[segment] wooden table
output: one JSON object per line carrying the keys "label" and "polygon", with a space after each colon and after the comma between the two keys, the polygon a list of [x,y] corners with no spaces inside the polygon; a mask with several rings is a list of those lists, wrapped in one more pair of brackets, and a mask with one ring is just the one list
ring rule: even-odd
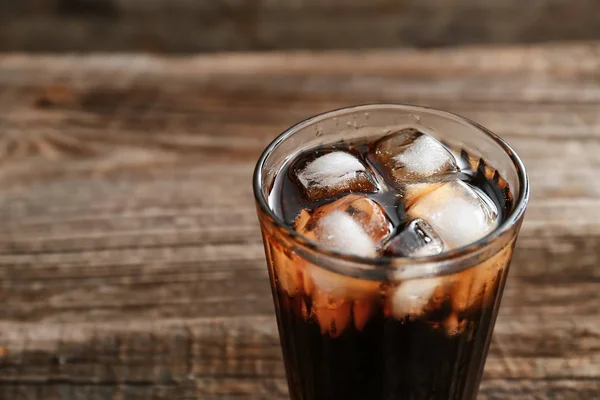
{"label": "wooden table", "polygon": [[516,253],[481,388],[480,399],[600,399],[600,87],[600,43],[570,44],[536,47],[342,53],[231,54],[173,58],[128,55],[64,56],[2,55],[0,63],[0,400],[256,399],[286,399],[286,386],[250,181],[253,166],[262,149],[284,128],[314,113],[358,103],[375,102],[415,103],[453,111],[477,120],[506,138],[521,154],[529,169],[533,195]]}

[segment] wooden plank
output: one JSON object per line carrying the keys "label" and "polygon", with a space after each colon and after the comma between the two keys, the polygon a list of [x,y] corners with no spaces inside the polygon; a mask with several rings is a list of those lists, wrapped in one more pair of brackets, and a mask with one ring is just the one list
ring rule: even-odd
{"label": "wooden plank", "polygon": [[[192,397],[203,393],[195,388],[183,389],[177,386],[157,386],[151,389],[134,386],[123,386],[116,390],[111,387],[99,385],[76,385],[63,383],[49,385],[42,388],[28,385],[8,386],[0,389],[0,394],[12,400],[75,400],[83,399],[94,400],[111,400],[116,398],[126,400],[164,400],[181,399],[186,400],[203,397]],[[518,400],[588,400],[597,394],[597,386],[594,382],[569,380],[547,382],[543,381],[519,380],[499,380],[490,382],[486,382],[481,386],[479,400],[502,400],[508,398]],[[224,386],[224,382],[219,381],[219,387],[232,387],[235,394],[210,394],[210,400],[237,400],[245,396],[257,400],[286,400],[290,397],[280,391],[285,390],[285,382],[280,379],[252,384],[243,384],[238,381]],[[202,387],[211,387],[209,383]]]}
{"label": "wooden plank", "polygon": [[544,400],[548,399],[567,400],[585,400],[595,398],[598,393],[598,383],[593,380],[569,380],[551,381],[537,380],[533,381],[516,379],[518,380],[492,380],[483,382],[478,399],[485,400],[499,400],[508,398],[518,400]]}
{"label": "wooden plank", "polygon": [[18,2],[8,1],[0,3],[0,50],[16,50],[50,52],[63,51],[123,51],[184,52],[231,50],[370,48],[409,46],[429,47],[476,43],[502,43],[543,42],[553,40],[587,40],[600,38],[600,18],[596,0],[556,0],[483,2],[474,0],[407,0],[401,1],[319,0],[207,1],[179,0],[55,0],[49,1],[23,0]]}
{"label": "wooden plank", "polygon": [[[205,395],[232,395],[235,390],[248,391],[248,395],[266,393],[266,382],[282,381],[284,375],[274,317],[241,317],[151,321],[109,322],[99,325],[92,323],[46,324],[44,333],[35,331],[36,323],[18,324],[19,335],[1,338],[3,347],[10,349],[24,337],[27,341],[28,351],[8,352],[3,356],[1,386],[29,385],[46,387],[63,382],[73,383],[74,386],[90,384],[101,386],[179,387],[184,382],[194,385]],[[485,373],[485,382],[508,381],[543,381],[560,386],[562,380],[594,383],[600,373],[600,333],[598,316],[549,318],[532,315],[518,317],[502,315],[499,319]],[[500,394],[490,390],[490,395]]]}
{"label": "wooden plank", "polygon": [[[122,385],[117,390],[110,386],[98,385],[87,385],[58,383],[48,385],[41,388],[29,385],[17,385],[0,388],[0,395],[7,399],[16,400],[77,400],[81,399],[96,400],[111,400],[116,398],[126,400],[185,400],[197,398],[201,398],[202,392],[192,385],[186,387],[184,382],[179,386],[158,385],[150,389],[143,387]],[[551,381],[525,380],[497,380],[483,382],[478,399],[483,400],[502,400],[508,398],[518,400],[587,400],[593,398],[597,393],[597,387],[596,382],[572,380]],[[231,391],[236,394],[209,394],[211,400],[237,400],[245,396],[257,400],[287,400],[285,383],[283,379],[272,380],[261,381],[257,383],[231,382],[208,382],[202,385],[204,389],[218,384],[220,388],[236,388]]]}
{"label": "wooden plank", "polygon": [[[140,318],[253,315],[271,313],[272,308],[261,245],[233,245],[147,249],[106,252],[81,252],[68,254],[72,259],[81,258],[84,262],[68,262],[65,254],[55,254],[57,261],[43,266],[35,262],[11,266],[3,265],[0,275],[5,286],[3,290],[3,318],[10,320],[34,320],[73,322],[88,320],[93,317],[97,321],[120,319],[125,317]],[[593,267],[569,265],[558,271],[552,270],[553,264],[537,264],[539,268],[549,267],[542,273],[532,271],[532,266],[524,267],[526,254],[538,255],[519,251],[522,255],[515,260],[511,274],[511,280],[505,294],[504,307],[514,315],[525,315],[543,311],[545,315],[559,317],[565,315],[595,315],[597,299],[596,290],[598,276],[587,272]]]}
{"label": "wooden plank", "polygon": [[342,53],[240,54],[169,58],[142,56],[32,56],[16,54],[0,56],[0,302],[0,399],[64,399],[211,398],[285,398],[286,392],[263,253],[250,184],[252,167],[262,149],[279,131],[311,114],[351,104],[375,101],[410,102],[450,109],[472,118],[505,136],[526,161],[533,187],[531,203],[516,252],[480,395],[485,399],[588,399],[600,395],[600,355],[597,307],[600,253],[600,118],[600,44],[524,47],[520,48]]}
{"label": "wooden plank", "polygon": [[[3,373],[0,382],[39,382],[66,380],[76,382],[105,382],[167,384],[171,381],[193,376],[195,380],[230,378],[248,378],[267,379],[284,377],[275,322],[273,316],[251,317],[204,318],[182,321],[173,319],[156,322],[135,321],[129,322],[106,322],[101,326],[88,322],[72,323],[67,327],[61,324],[45,323],[45,333],[36,332],[35,323],[14,323],[11,328],[17,333],[1,336],[2,346],[8,349],[2,359]],[[485,379],[596,379],[600,371],[600,350],[597,345],[600,334],[597,316],[548,318],[531,315],[513,317],[502,315],[498,321],[485,373]],[[11,351],[26,338],[28,350],[22,351]]]}

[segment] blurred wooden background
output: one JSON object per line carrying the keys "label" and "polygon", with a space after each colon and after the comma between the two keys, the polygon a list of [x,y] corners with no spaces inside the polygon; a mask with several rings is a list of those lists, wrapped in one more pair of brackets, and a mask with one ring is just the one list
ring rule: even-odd
{"label": "blurred wooden background", "polygon": [[0,0],[0,51],[146,51],[168,53],[245,50],[362,48],[407,46],[412,47],[425,47],[483,43],[505,43],[542,42],[556,40],[587,40],[600,39],[600,2],[596,0],[360,0]]}
{"label": "blurred wooden background", "polygon": [[476,120],[504,137],[522,155],[531,179],[532,194],[495,331],[479,400],[600,400],[600,315],[598,311],[600,267],[600,42],[593,45],[558,45],[385,51],[224,54],[172,57],[145,55],[0,55],[0,400],[289,400],[251,185],[252,168],[263,148],[284,128],[315,113],[359,103],[388,102],[420,104],[453,111]]}

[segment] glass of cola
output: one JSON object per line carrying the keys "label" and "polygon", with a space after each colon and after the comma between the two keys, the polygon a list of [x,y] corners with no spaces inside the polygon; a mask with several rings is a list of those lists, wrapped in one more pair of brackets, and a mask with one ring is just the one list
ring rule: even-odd
{"label": "glass of cola", "polygon": [[473,400],[476,396],[516,239],[528,201],[529,185],[523,163],[507,143],[480,125],[451,113],[420,107],[396,105],[365,105],[338,110],[312,117],[288,129],[269,145],[257,163],[253,184],[291,398],[295,400],[398,400]]}

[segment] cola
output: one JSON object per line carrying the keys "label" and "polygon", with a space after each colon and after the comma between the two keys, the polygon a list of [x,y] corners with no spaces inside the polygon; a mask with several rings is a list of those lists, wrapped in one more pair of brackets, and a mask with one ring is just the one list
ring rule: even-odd
{"label": "cola", "polygon": [[[308,146],[287,157],[279,166],[265,192],[274,219],[291,234],[285,234],[269,222],[263,222],[263,234],[290,394],[293,400],[381,399],[470,400],[476,396],[518,228],[504,239],[498,241],[493,235],[509,223],[516,207],[514,194],[507,179],[480,154],[471,151],[462,143],[454,143],[435,136],[420,126],[411,126]],[[364,268],[350,268],[345,264],[368,265]]]}

